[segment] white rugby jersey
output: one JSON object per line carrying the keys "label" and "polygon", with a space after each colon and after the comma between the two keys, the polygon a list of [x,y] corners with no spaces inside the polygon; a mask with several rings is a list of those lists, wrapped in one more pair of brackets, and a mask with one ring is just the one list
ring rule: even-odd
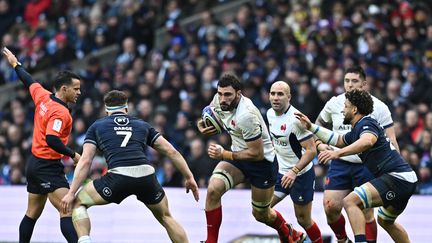
{"label": "white rugby jersey", "polygon": [[232,142],[231,149],[233,151],[241,151],[248,148],[246,142],[254,140],[261,137],[263,141],[264,151],[264,158],[270,162],[273,162],[275,154],[274,150],[268,130],[263,118],[260,112],[250,99],[242,95],[240,100],[238,106],[231,111],[222,111],[219,102],[219,97],[216,93],[211,104],[215,107],[215,111],[221,119],[224,129],[230,134]]}
{"label": "white rugby jersey", "polygon": [[[298,111],[296,108],[290,105],[286,112],[279,116],[277,116],[275,112],[271,107],[267,112],[267,117],[269,124],[269,128],[278,161],[279,165],[279,173],[284,174],[297,164],[304,151],[300,143],[301,142],[314,136],[311,132],[303,128],[299,120],[295,118],[294,112]],[[298,175],[305,173],[313,166],[311,161]]]}
{"label": "white rugby jersey", "polygon": [[[327,123],[333,123],[333,130],[339,134],[343,135],[351,131],[351,125],[344,125],[343,123],[344,117],[343,112],[345,99],[345,93],[333,97],[328,101],[323,109],[320,114],[320,118]],[[373,111],[370,116],[376,120],[384,129],[392,126],[393,122],[389,108],[380,100],[372,95],[373,103]],[[341,159],[352,162],[357,163],[361,163],[361,159],[356,155],[351,155],[347,156],[341,157]]]}

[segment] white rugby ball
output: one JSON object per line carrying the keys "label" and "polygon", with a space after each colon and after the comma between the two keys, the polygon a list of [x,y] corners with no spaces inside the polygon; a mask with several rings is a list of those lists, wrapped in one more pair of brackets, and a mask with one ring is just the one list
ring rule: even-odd
{"label": "white rugby ball", "polygon": [[203,120],[206,127],[208,127],[212,126],[216,128],[218,134],[222,133],[222,123],[220,119],[216,113],[214,111],[214,107],[210,106],[206,106],[202,111],[202,120]]}

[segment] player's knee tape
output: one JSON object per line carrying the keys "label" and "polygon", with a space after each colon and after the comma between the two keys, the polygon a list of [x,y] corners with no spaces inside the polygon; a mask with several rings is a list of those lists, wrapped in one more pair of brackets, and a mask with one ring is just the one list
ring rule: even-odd
{"label": "player's knee tape", "polygon": [[213,172],[213,173],[212,177],[220,179],[224,182],[225,186],[225,190],[227,191],[233,187],[234,185],[234,181],[232,177],[227,171],[220,169],[215,169]]}
{"label": "player's knee tape", "polygon": [[378,217],[386,221],[390,221],[394,222],[399,215],[397,214],[392,213],[384,208],[385,207],[379,207],[378,212]]}
{"label": "player's knee tape", "polygon": [[94,201],[90,195],[86,192],[84,188],[82,189],[81,189],[77,196],[80,201],[82,205],[86,205],[88,207],[94,205]]}
{"label": "player's knee tape", "polygon": [[77,208],[73,209],[72,214],[72,221],[74,222],[82,219],[86,219],[90,217],[88,216],[87,212],[87,208],[84,206],[80,206]]}
{"label": "player's knee tape", "polygon": [[254,210],[259,211],[263,211],[267,210],[270,206],[271,205],[271,201],[263,202],[252,201],[252,206]]}
{"label": "player's knee tape", "polygon": [[362,185],[362,186],[354,188],[354,193],[358,195],[362,203],[364,208],[370,208],[373,202],[372,203],[372,198],[369,191],[368,192],[368,188],[366,185]]}

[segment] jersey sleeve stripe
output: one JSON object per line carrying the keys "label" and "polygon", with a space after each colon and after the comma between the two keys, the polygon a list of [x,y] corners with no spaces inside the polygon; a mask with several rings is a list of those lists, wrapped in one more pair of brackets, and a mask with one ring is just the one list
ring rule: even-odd
{"label": "jersey sleeve stripe", "polygon": [[329,144],[333,137],[334,137],[335,133],[333,131],[330,137],[326,143],[327,144]]}
{"label": "jersey sleeve stripe", "polygon": [[393,121],[392,123],[388,124],[382,127],[385,129],[386,129],[393,126],[394,125]]}
{"label": "jersey sleeve stripe", "polygon": [[161,136],[161,135],[159,132],[158,134],[154,136],[152,140],[150,142],[149,146],[153,146],[154,143],[159,136]]}
{"label": "jersey sleeve stripe", "polygon": [[303,138],[298,140],[299,143],[300,141],[300,143],[306,140],[307,140],[313,136],[312,134],[309,135]]}
{"label": "jersey sleeve stripe", "polygon": [[245,139],[245,142],[249,142],[254,141],[258,139],[262,136],[261,132],[260,134],[254,137],[247,139]]}
{"label": "jersey sleeve stripe", "polygon": [[369,133],[372,134],[378,138],[378,136],[375,132],[368,130],[361,132],[359,136],[359,137],[365,133]]}
{"label": "jersey sleeve stripe", "polygon": [[345,134],[346,135],[345,133],[342,137],[343,141],[345,144],[345,145],[349,145],[345,138]]}
{"label": "jersey sleeve stripe", "polygon": [[90,139],[86,139],[85,141],[84,139],[84,143],[90,143],[96,145],[97,145],[96,141]]}

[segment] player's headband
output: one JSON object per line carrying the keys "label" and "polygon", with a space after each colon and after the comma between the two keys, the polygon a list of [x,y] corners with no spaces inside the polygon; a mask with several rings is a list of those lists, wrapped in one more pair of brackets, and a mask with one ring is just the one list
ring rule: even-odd
{"label": "player's headband", "polygon": [[123,108],[128,108],[128,106],[126,103],[125,105],[115,106],[105,106],[105,111],[108,112],[112,112],[116,110],[125,109]]}

